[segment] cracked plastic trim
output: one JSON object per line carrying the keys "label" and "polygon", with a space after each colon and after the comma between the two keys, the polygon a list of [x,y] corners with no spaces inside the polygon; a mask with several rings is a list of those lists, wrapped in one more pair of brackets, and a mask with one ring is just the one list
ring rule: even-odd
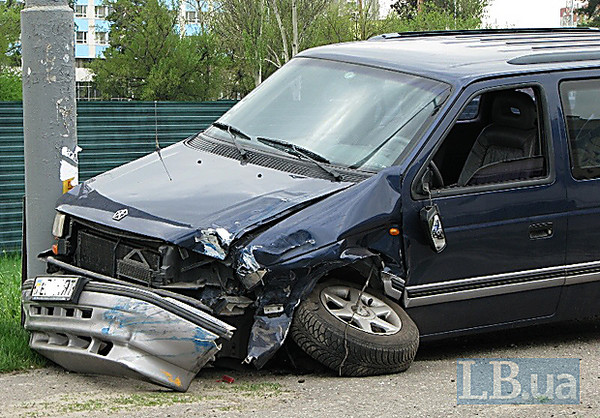
{"label": "cracked plastic trim", "polygon": [[[148,291],[112,284],[93,282],[87,284],[76,303],[35,302],[31,300],[31,288],[34,280],[29,279],[23,284],[22,297],[25,315],[25,328],[32,333],[30,347],[67,369],[78,372],[127,376],[150,381],[177,391],[186,391],[195,375],[221,348],[217,340],[222,337],[230,338],[235,328],[197,309],[178,301],[163,298]],[[212,323],[212,330],[205,329],[207,323]]]}

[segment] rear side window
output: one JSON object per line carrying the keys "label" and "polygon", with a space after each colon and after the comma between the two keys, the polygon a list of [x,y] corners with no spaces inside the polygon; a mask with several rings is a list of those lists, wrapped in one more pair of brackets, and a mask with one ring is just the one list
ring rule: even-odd
{"label": "rear side window", "polygon": [[600,177],[600,80],[593,80],[563,81],[560,86],[560,91],[563,110],[565,116],[570,148],[572,173],[576,179],[587,179]]}

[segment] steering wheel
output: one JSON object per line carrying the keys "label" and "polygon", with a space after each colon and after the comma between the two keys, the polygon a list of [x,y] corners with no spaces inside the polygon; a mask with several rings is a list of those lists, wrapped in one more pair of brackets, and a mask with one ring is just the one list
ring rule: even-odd
{"label": "steering wheel", "polygon": [[444,181],[441,173],[435,162],[432,159],[429,164],[429,168],[430,168],[433,176],[432,181],[432,185],[434,189],[442,188],[444,185]]}

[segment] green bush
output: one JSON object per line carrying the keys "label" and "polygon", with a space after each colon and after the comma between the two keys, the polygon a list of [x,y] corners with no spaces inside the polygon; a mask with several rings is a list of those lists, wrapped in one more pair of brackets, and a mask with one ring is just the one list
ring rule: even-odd
{"label": "green bush", "polygon": [[22,101],[22,86],[21,75],[17,72],[10,69],[0,69],[0,101]]}

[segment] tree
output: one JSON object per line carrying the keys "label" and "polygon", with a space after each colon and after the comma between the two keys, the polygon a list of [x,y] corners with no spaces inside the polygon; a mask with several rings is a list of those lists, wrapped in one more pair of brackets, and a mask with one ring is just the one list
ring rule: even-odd
{"label": "tree", "polygon": [[5,66],[20,66],[20,12],[23,7],[23,3],[13,0],[0,1],[0,67]]}
{"label": "tree", "polygon": [[19,71],[7,67],[0,69],[0,101],[18,101],[22,100],[22,84],[20,71]]}
{"label": "tree", "polygon": [[95,75],[94,80],[103,97],[108,98],[118,97],[145,100],[206,100],[216,97],[218,90],[219,70],[224,59],[214,35],[206,32],[184,37],[179,36],[178,14],[179,4],[173,3],[169,7],[159,0],[109,0],[109,4],[113,10],[106,18],[112,22],[108,48],[104,52],[105,59],[94,60],[90,66]]}
{"label": "tree", "polygon": [[284,64],[301,50],[313,45],[310,37],[312,25],[332,0],[229,0],[218,4],[221,4],[214,15],[213,31],[218,34],[232,59],[232,78],[239,93],[245,94],[260,83],[275,70]]}
{"label": "tree", "polygon": [[330,4],[320,16],[318,16],[311,28],[310,38],[312,43],[310,46],[316,46],[334,43],[345,42],[355,40],[355,32],[354,15],[355,5],[351,3],[339,1],[335,1]]}
{"label": "tree", "polygon": [[0,101],[17,101],[22,99],[21,73],[14,69],[20,65],[20,12],[23,6],[22,3],[12,0],[0,1]]}
{"label": "tree", "polygon": [[268,52],[266,39],[273,36],[273,30],[269,26],[268,21],[269,17],[267,4],[267,0],[228,0],[221,3],[214,16],[213,30],[218,36],[231,59],[230,69],[232,89],[245,94],[264,80],[266,60]]}
{"label": "tree", "polygon": [[405,20],[412,20],[417,16],[419,7],[422,1],[416,0],[399,0],[392,4],[391,8],[396,11],[401,18]]}
{"label": "tree", "polygon": [[380,17],[379,3],[375,0],[360,0],[352,2],[338,1],[332,2],[318,18],[314,23],[310,37],[313,46],[343,42],[365,40],[379,34],[392,31],[397,23],[399,19],[388,16],[382,20]]}
{"label": "tree", "polygon": [[[438,0],[399,0],[392,7],[393,13],[389,13],[385,18],[381,20],[377,2],[367,0],[357,1],[352,2],[334,1],[318,18],[313,25],[311,36],[312,46],[341,42],[363,40],[382,33],[431,30],[464,29],[476,28],[480,26],[483,13],[487,0],[457,0],[457,16],[454,15],[453,1],[440,1],[438,6]],[[448,3],[453,5],[450,13]]]}
{"label": "tree", "polygon": [[[485,9],[489,3],[490,0],[398,0],[391,6],[408,27],[415,27],[419,30],[462,29],[478,27],[481,23]],[[440,26],[443,22],[447,26]]]}
{"label": "tree", "polygon": [[587,26],[596,27],[600,27],[600,0],[588,0],[583,7],[576,11],[584,16],[583,26]]}
{"label": "tree", "polygon": [[458,0],[454,1],[450,0],[430,0],[441,10],[447,14],[455,16],[456,19],[461,20],[466,20],[475,19],[480,20],[483,16],[485,9],[489,5],[489,0]]}
{"label": "tree", "polygon": [[[213,0],[182,0],[185,5],[185,9],[191,8],[196,12],[197,18],[196,24],[199,26],[199,32],[205,32],[210,29],[210,25],[214,17],[215,9],[213,5]],[[185,23],[185,16],[180,16],[180,29]]]}
{"label": "tree", "polygon": [[352,20],[354,24],[354,40],[365,40],[375,35],[379,34],[382,30],[382,22],[379,18],[379,3],[375,0],[359,0],[354,3],[350,3],[351,7]]}
{"label": "tree", "polygon": [[280,35],[281,51],[271,48],[271,53],[275,65],[279,67],[293,57],[302,49],[306,48],[309,41],[310,28],[316,20],[324,11],[331,2],[331,0],[269,0],[269,6],[275,18]]}

